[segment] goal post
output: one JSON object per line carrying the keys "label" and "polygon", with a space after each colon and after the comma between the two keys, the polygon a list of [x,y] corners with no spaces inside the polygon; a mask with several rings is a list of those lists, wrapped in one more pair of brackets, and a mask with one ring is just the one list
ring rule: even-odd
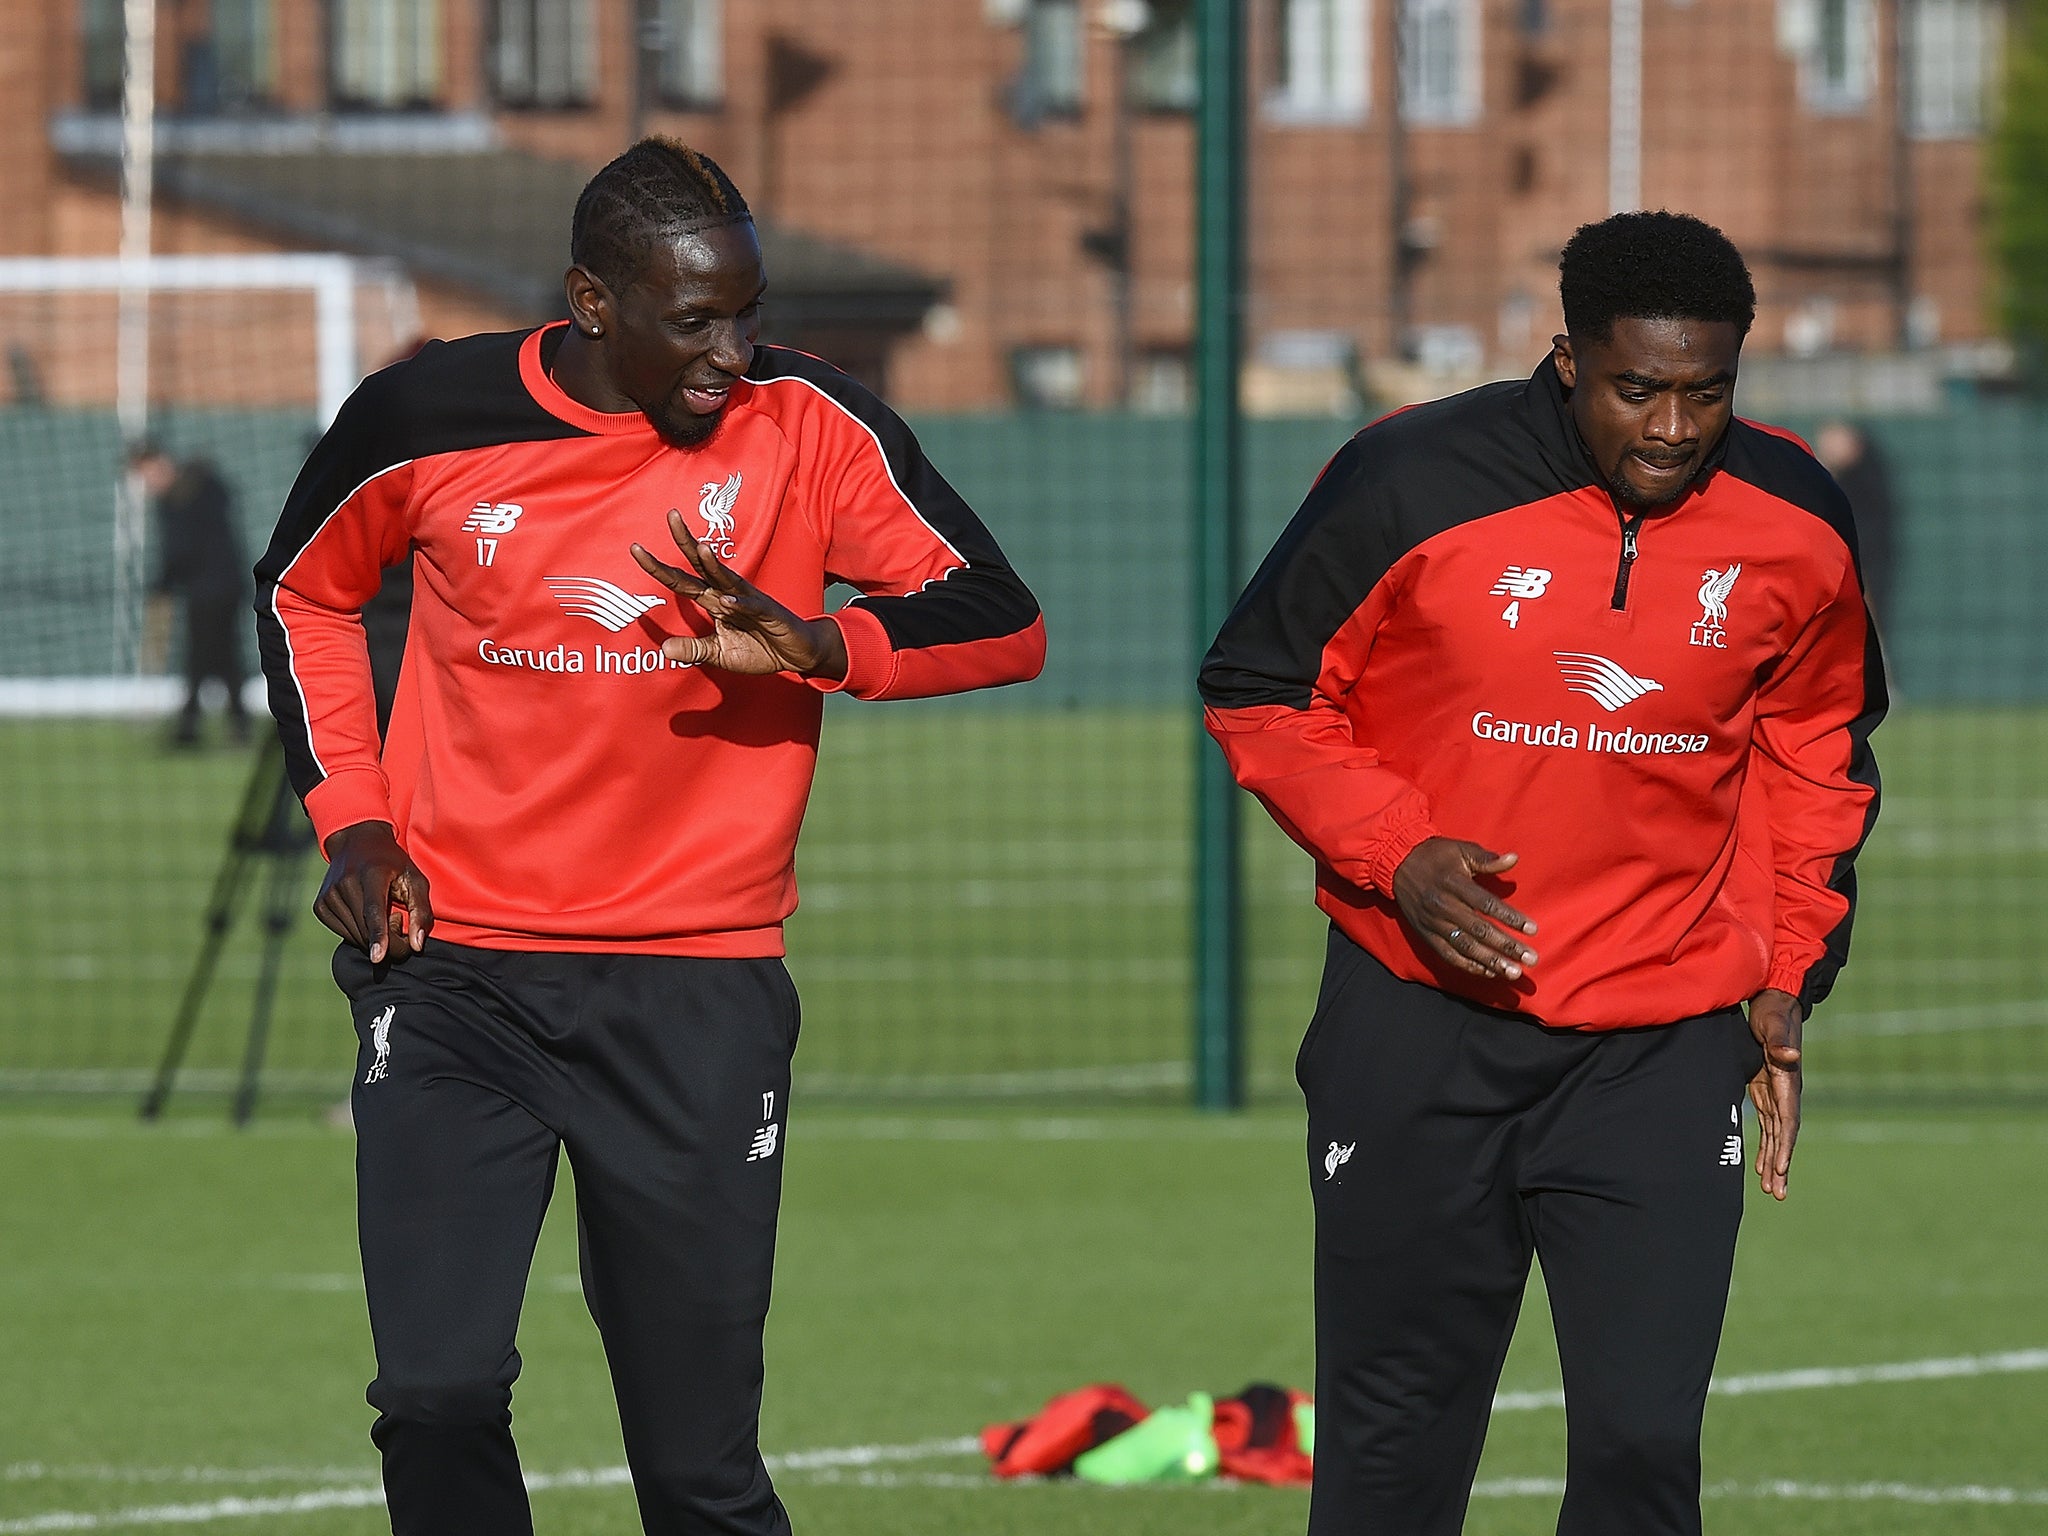
{"label": "goal post", "polygon": [[[411,281],[396,264],[328,253],[0,258],[0,353],[11,398],[0,404],[0,462],[11,512],[0,527],[0,713],[115,714],[167,708],[175,688],[168,679],[143,675],[142,617],[152,554],[145,508],[123,469],[124,450],[144,431],[176,454],[213,458],[234,489],[248,538],[259,537],[314,434],[330,422],[367,367],[379,365],[419,334],[418,305]],[[125,325],[139,305],[149,329],[147,388],[138,404]]]}

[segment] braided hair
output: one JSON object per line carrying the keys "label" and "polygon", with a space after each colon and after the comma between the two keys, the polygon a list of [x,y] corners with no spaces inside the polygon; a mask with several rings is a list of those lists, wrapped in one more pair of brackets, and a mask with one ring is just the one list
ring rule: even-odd
{"label": "braided hair", "polygon": [[751,219],[747,203],[727,174],[709,157],[671,138],[647,137],[610,162],[591,179],[578,198],[572,219],[571,260],[604,283],[616,296],[632,284],[655,248],[701,230]]}
{"label": "braided hair", "polygon": [[1666,211],[1625,212],[1579,228],[1564,248],[1560,262],[1560,290],[1567,331],[1573,336],[1601,344],[1611,339],[1614,323],[1621,319],[1680,319],[1734,323],[1745,336],[1754,321],[1757,300],[1752,278],[1738,250],[1720,230],[1693,216]]}

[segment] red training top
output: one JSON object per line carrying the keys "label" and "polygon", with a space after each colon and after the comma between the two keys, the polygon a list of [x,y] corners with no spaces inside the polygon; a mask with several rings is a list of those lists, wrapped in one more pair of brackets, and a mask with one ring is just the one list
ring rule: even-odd
{"label": "red training top", "polygon": [[[692,450],[668,446],[642,415],[597,413],[561,392],[542,365],[561,327],[432,344],[360,385],[304,466],[257,572],[259,641],[290,773],[321,839],[355,822],[386,820],[431,883],[436,936],[480,947],[748,957],[782,954],[781,923],[796,906],[793,853],[812,778],[825,691],[876,699],[935,695],[1030,679],[1042,668],[1045,636],[1036,603],[970,509],[928,462],[906,424],[857,382],[807,354],[761,346],[712,439]],[[821,614],[827,585],[843,581],[863,593],[836,614],[849,661],[843,684],[683,667],[661,656],[664,637],[710,631],[709,619],[644,575],[628,551],[634,541],[678,564],[665,518],[674,507],[718,558],[800,615]],[[416,578],[405,665],[381,754],[359,609],[410,552]]]}
{"label": "red training top", "polygon": [[[1528,382],[1494,385],[1392,416],[1362,431],[1334,458],[1222,629],[1201,670],[1208,723],[1238,778],[1317,861],[1318,903],[1342,930],[1399,976],[1562,1027],[1607,1028],[1673,1022],[1781,988],[1811,1007],[1825,996],[1846,956],[1854,893],[1853,860],[1877,813],[1877,775],[1867,741],[1885,708],[1881,661],[1862,598],[1848,504],[1802,443],[1736,420],[1685,497],[1647,517],[1618,507],[1587,456],[1549,362]],[[1391,893],[1396,868],[1419,843],[1439,833],[1521,856],[1514,870],[1485,882],[1537,922],[1539,963],[1511,982],[1449,968],[1406,924]]]}

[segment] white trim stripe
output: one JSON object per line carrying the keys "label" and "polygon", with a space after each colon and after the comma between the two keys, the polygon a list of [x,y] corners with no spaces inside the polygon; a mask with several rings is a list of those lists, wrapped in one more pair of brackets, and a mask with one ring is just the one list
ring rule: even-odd
{"label": "white trim stripe", "polygon": [[415,462],[409,458],[380,469],[362,481],[336,504],[304,542],[272,583],[271,615],[284,637],[287,654],[287,669],[300,702],[305,746],[324,782],[330,775],[314,744],[311,711],[296,666],[296,654],[290,630],[277,607],[278,594],[285,588],[287,579],[297,564],[314,545],[334,518],[354,501],[368,485],[385,475]]}
{"label": "white trim stripe", "polygon": [[[967,569],[972,565],[946,537],[936,529],[902,488],[895,474],[887,452],[880,443],[878,435],[870,425],[819,385],[798,375],[784,374],[771,379],[750,380],[757,388],[776,383],[794,383],[806,387],[830,404],[858,426],[873,443],[892,487],[907,508],[948,553],[955,563],[955,569]],[[943,576],[932,580],[944,580]]]}

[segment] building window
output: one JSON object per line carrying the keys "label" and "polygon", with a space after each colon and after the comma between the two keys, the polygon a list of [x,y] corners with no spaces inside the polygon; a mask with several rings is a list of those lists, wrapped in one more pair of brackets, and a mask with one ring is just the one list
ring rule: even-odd
{"label": "building window", "polygon": [[1779,34],[1781,46],[1797,59],[1801,99],[1810,110],[1825,114],[1859,113],[1869,104],[1876,77],[1876,11],[1872,0],[1779,0]]}
{"label": "building window", "polygon": [[1192,111],[1198,98],[1196,43],[1192,0],[1149,0],[1144,24],[1129,39],[1129,90],[1132,103],[1148,110]]}
{"label": "building window", "polygon": [[723,0],[659,0],[660,48],[659,86],[662,99],[671,106],[701,108],[717,106],[723,99]]}
{"label": "building window", "polygon": [[1024,49],[1023,66],[1011,89],[1011,114],[1026,128],[1049,116],[1070,116],[1080,112],[1083,96],[1085,39],[1079,0],[1029,0],[1020,14]]}
{"label": "building window", "polygon": [[1995,78],[2001,11],[1986,0],[1919,0],[1914,9],[1911,128],[1918,137],[1974,137],[1985,125],[1984,100],[1988,83]]}
{"label": "building window", "polygon": [[211,0],[209,28],[184,38],[178,57],[177,109],[189,115],[207,116],[244,111],[267,104],[275,92],[273,0]]}
{"label": "building window", "polygon": [[340,105],[387,110],[428,107],[439,102],[442,86],[441,11],[439,0],[333,0],[330,56],[334,97]]}
{"label": "building window", "polygon": [[125,38],[122,0],[85,0],[80,9],[83,50],[83,94],[88,110],[118,110],[122,102]]}
{"label": "building window", "polygon": [[1406,121],[1423,126],[1469,126],[1480,117],[1480,18],[1477,0],[1399,0],[1402,113]]}
{"label": "building window", "polygon": [[1361,121],[1366,115],[1369,91],[1369,9],[1367,0],[1274,0],[1274,81],[1267,103],[1268,115],[1285,121],[1345,123]]}
{"label": "building window", "polygon": [[1132,365],[1129,408],[1140,413],[1170,415],[1185,413],[1191,406],[1193,393],[1190,362],[1185,351],[1154,349],[1140,352]]}
{"label": "building window", "polygon": [[587,105],[595,96],[597,68],[592,0],[496,0],[492,13],[492,31],[489,55],[490,74],[496,99],[507,106],[554,108]]}
{"label": "building window", "polygon": [[1010,370],[1013,395],[1019,406],[1029,409],[1073,409],[1082,405],[1085,385],[1084,361],[1080,349],[1070,346],[1031,345],[1012,348],[1010,355]]}

